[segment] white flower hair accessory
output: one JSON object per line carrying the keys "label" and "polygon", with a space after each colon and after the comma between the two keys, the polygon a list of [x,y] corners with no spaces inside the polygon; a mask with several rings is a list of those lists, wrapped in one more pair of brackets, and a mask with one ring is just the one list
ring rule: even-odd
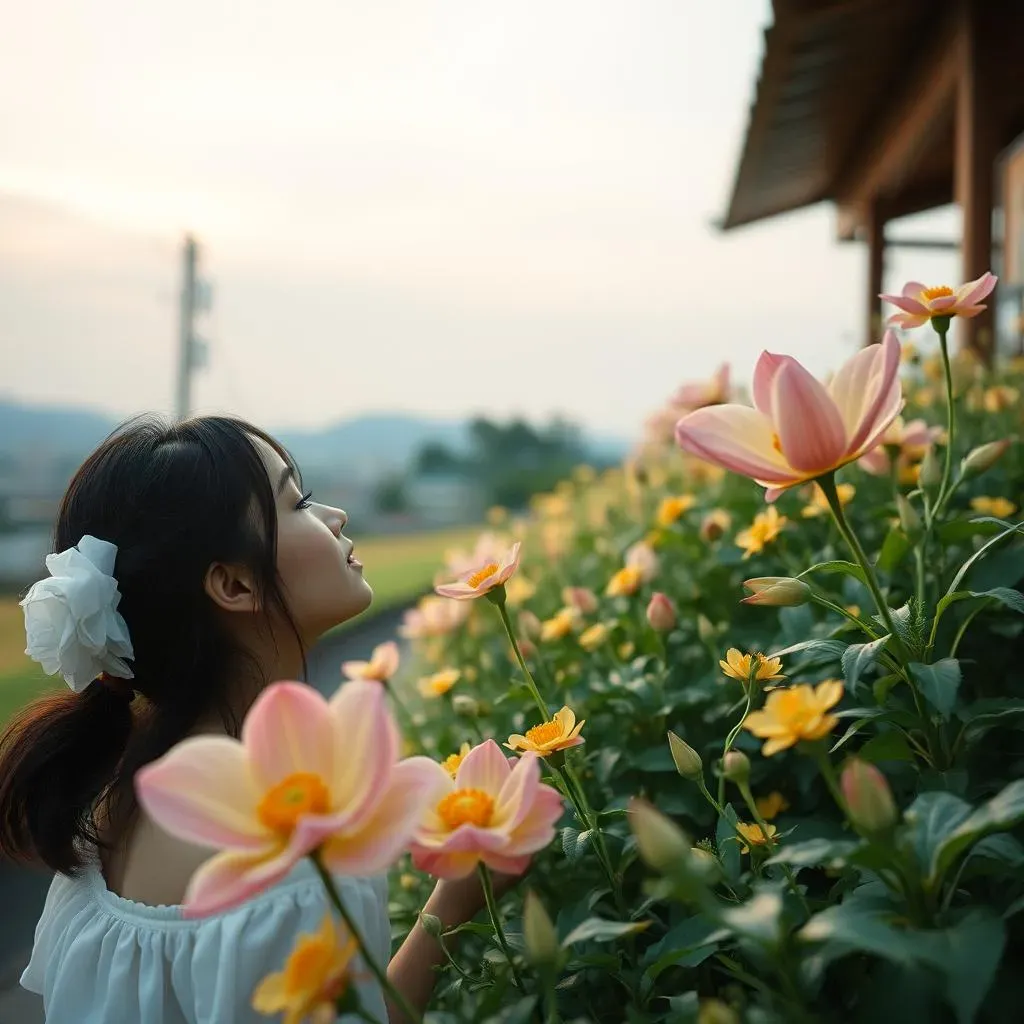
{"label": "white flower hair accessory", "polygon": [[113,572],[117,551],[116,545],[85,534],[75,547],[47,556],[45,561],[50,577],[34,584],[20,603],[24,611],[27,640],[26,654],[39,663],[49,676],[59,672],[74,692],[80,692],[102,674],[128,679],[133,678],[133,672],[123,659],[135,657],[125,620],[117,610],[121,597]]}

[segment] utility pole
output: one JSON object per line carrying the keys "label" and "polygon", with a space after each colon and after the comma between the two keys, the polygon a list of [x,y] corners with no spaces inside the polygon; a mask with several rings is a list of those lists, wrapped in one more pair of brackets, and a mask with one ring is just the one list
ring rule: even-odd
{"label": "utility pole", "polygon": [[187,418],[191,411],[191,381],[193,372],[205,365],[207,357],[207,344],[195,333],[195,321],[197,313],[208,310],[211,304],[209,283],[198,276],[199,247],[193,236],[186,236],[183,249],[183,272],[179,314],[179,337],[177,382],[175,408],[175,419],[180,420]]}

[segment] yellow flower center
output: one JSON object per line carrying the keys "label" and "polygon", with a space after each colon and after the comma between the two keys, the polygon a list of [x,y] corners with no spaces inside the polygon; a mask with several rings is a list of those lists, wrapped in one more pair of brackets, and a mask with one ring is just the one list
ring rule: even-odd
{"label": "yellow flower center", "polygon": [[533,727],[527,731],[526,738],[533,743],[540,746],[556,740],[562,736],[562,727],[559,722],[552,720]]}
{"label": "yellow flower center", "polygon": [[782,450],[781,441],[777,433],[773,433],[772,438],[772,447],[778,452],[782,455]]}
{"label": "yellow flower center", "polygon": [[954,294],[953,289],[946,285],[927,288],[919,294],[922,301],[927,302],[942,297],[948,297]]}
{"label": "yellow flower center", "polygon": [[299,819],[306,815],[326,813],[329,806],[329,792],[323,780],[315,773],[299,772],[290,775],[269,790],[257,806],[257,816],[264,825],[273,830],[288,835],[294,829]]}
{"label": "yellow flower center", "polygon": [[494,800],[490,795],[477,788],[458,789],[444,797],[437,806],[437,813],[451,831],[464,824],[470,824],[485,828],[490,822],[494,809]]}
{"label": "yellow flower center", "polygon": [[478,586],[490,577],[497,573],[499,569],[498,563],[489,563],[466,579],[466,581],[469,586],[474,588]]}

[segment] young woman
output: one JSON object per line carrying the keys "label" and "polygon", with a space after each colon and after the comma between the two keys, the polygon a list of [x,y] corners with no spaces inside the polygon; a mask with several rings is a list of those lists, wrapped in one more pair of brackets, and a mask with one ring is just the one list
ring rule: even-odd
{"label": "young woman", "polygon": [[[39,699],[19,715],[0,738],[0,856],[43,864],[56,872],[21,984],[43,996],[48,1024],[99,1024],[263,1021],[249,1006],[261,977],[282,967],[298,934],[316,931],[328,907],[321,883],[305,861],[282,883],[233,911],[198,920],[184,920],[180,907],[189,877],[210,852],[174,839],[150,822],[132,797],[134,773],[185,737],[200,733],[237,733],[248,706],[269,681],[301,677],[308,648],[322,633],[368,608],[373,595],[344,531],[347,515],[302,493],[298,471],[285,450],[267,434],[237,419],[206,416],[170,426],[149,420],[132,421],[109,437],[76,473],[62,502],[55,531],[56,577],[34,586],[28,600],[29,649],[50,672],[61,671],[71,689]],[[417,925],[391,961],[388,975],[413,1006],[423,1009],[431,993],[441,948]],[[340,889],[383,962],[391,952],[384,879],[343,878]],[[478,883],[439,883],[424,909],[450,926],[471,918],[483,905]],[[381,1020],[403,1020],[370,981],[362,980],[363,1006]]]}

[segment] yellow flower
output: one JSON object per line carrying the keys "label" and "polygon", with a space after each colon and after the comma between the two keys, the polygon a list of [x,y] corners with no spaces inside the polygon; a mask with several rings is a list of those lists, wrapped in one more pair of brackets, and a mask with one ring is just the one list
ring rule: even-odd
{"label": "yellow flower", "polygon": [[771,821],[780,813],[788,809],[790,805],[783,795],[777,791],[773,791],[766,797],[760,797],[755,800],[755,806],[758,814],[764,821]]}
{"label": "yellow flower", "polygon": [[458,752],[450,755],[441,763],[441,767],[453,778],[462,762],[471,750],[471,746],[468,742],[464,742]]}
{"label": "yellow flower", "polygon": [[971,499],[970,504],[973,510],[981,514],[1003,519],[1013,515],[1016,510],[1016,504],[1004,497],[979,496]]}
{"label": "yellow flower", "polygon": [[744,722],[744,727],[754,735],[767,741],[762,748],[763,756],[770,756],[801,741],[811,741],[823,738],[834,728],[838,721],[837,716],[826,713],[842,698],[844,689],[842,682],[835,680],[827,680],[814,687],[804,684],[784,689],[777,689],[770,693],[762,710],[752,712]]}
{"label": "yellow flower", "polygon": [[415,891],[419,886],[419,879],[416,875],[409,873],[402,873],[399,878],[399,883],[402,889],[409,891]]}
{"label": "yellow flower", "polygon": [[591,466],[586,464],[582,464],[575,467],[572,473],[573,479],[578,483],[585,486],[593,483],[596,478],[596,470]]}
{"label": "yellow flower", "polygon": [[618,648],[617,653],[620,659],[627,660],[632,657],[635,651],[635,647],[634,643],[630,641],[625,641]]}
{"label": "yellow flower", "polygon": [[919,389],[914,397],[915,404],[922,408],[927,408],[935,403],[937,396],[937,392],[935,388],[931,387],[923,387]]}
{"label": "yellow flower", "polygon": [[663,498],[659,505],[656,515],[657,525],[664,528],[670,526],[674,523],[687,511],[695,506],[696,498],[688,493]]}
{"label": "yellow flower", "polygon": [[1017,388],[1006,385],[996,385],[985,390],[983,398],[983,406],[986,411],[992,413],[999,413],[1015,406],[1020,396],[1020,392]]}
{"label": "yellow flower", "polygon": [[579,734],[584,724],[585,719],[577,722],[571,709],[565,706],[549,720],[528,730],[524,736],[517,734],[510,735],[505,746],[514,751],[535,751],[540,757],[545,757],[554,752],[584,743]]}
{"label": "yellow flower", "polygon": [[439,697],[446,693],[457,683],[461,676],[460,670],[453,668],[447,668],[429,676],[421,678],[417,685],[420,693],[425,697]]}
{"label": "yellow flower", "polygon": [[901,486],[915,486],[918,482],[920,475],[921,463],[900,463],[898,471],[898,480]]}
{"label": "yellow flower", "polygon": [[624,596],[634,594],[639,588],[643,578],[642,570],[638,566],[628,565],[615,573],[611,578],[605,590],[606,596]]}
{"label": "yellow flower", "polygon": [[730,528],[732,520],[728,512],[719,508],[711,511],[703,518],[700,528],[700,536],[707,542],[712,542],[718,539]]}
{"label": "yellow flower", "polygon": [[767,544],[772,542],[777,538],[788,521],[786,517],[780,515],[773,504],[766,512],[757,514],[751,526],[737,534],[735,541],[736,545],[744,549],[744,558],[748,558],[752,555],[762,552]]}
{"label": "yellow flower", "polygon": [[536,591],[536,584],[525,576],[517,575],[511,578],[506,585],[506,601],[508,605],[513,606],[521,604],[533,597]]}
{"label": "yellow flower", "polygon": [[[810,502],[802,510],[801,515],[805,518],[812,518],[828,514],[830,510],[830,506],[826,497],[819,485],[815,484]],[[855,495],[856,489],[854,485],[847,483],[836,484],[836,490],[841,506],[847,505]]]}
{"label": "yellow flower", "polygon": [[542,623],[541,628],[540,639],[545,642],[564,638],[575,628],[579,619],[579,614],[576,608],[568,606],[563,608],[552,617]]}
{"label": "yellow flower", "polygon": [[767,825],[767,835],[759,823],[751,823],[737,822],[736,829],[743,837],[746,843],[740,847],[740,854],[749,853],[752,846],[764,846],[776,836],[777,828],[773,825]]}
{"label": "yellow flower", "polygon": [[602,623],[598,623],[591,626],[587,629],[579,636],[578,641],[581,647],[585,650],[590,651],[594,650],[606,641],[609,631],[607,626]]}
{"label": "yellow flower", "polygon": [[755,681],[764,682],[780,680],[786,678],[780,671],[782,664],[780,658],[768,658],[762,653],[742,654],[737,648],[731,648],[727,651],[726,659],[719,662],[725,675],[746,684],[750,680],[753,671]]}
{"label": "yellow flower", "polygon": [[259,983],[252,997],[252,1006],[258,1013],[269,1016],[283,1013],[282,1024],[299,1024],[308,1019],[319,1024],[334,1021],[336,1017],[335,1002],[344,992],[350,979],[349,965],[358,948],[355,938],[343,936],[328,912],[318,932],[300,935],[282,971],[270,974]]}

